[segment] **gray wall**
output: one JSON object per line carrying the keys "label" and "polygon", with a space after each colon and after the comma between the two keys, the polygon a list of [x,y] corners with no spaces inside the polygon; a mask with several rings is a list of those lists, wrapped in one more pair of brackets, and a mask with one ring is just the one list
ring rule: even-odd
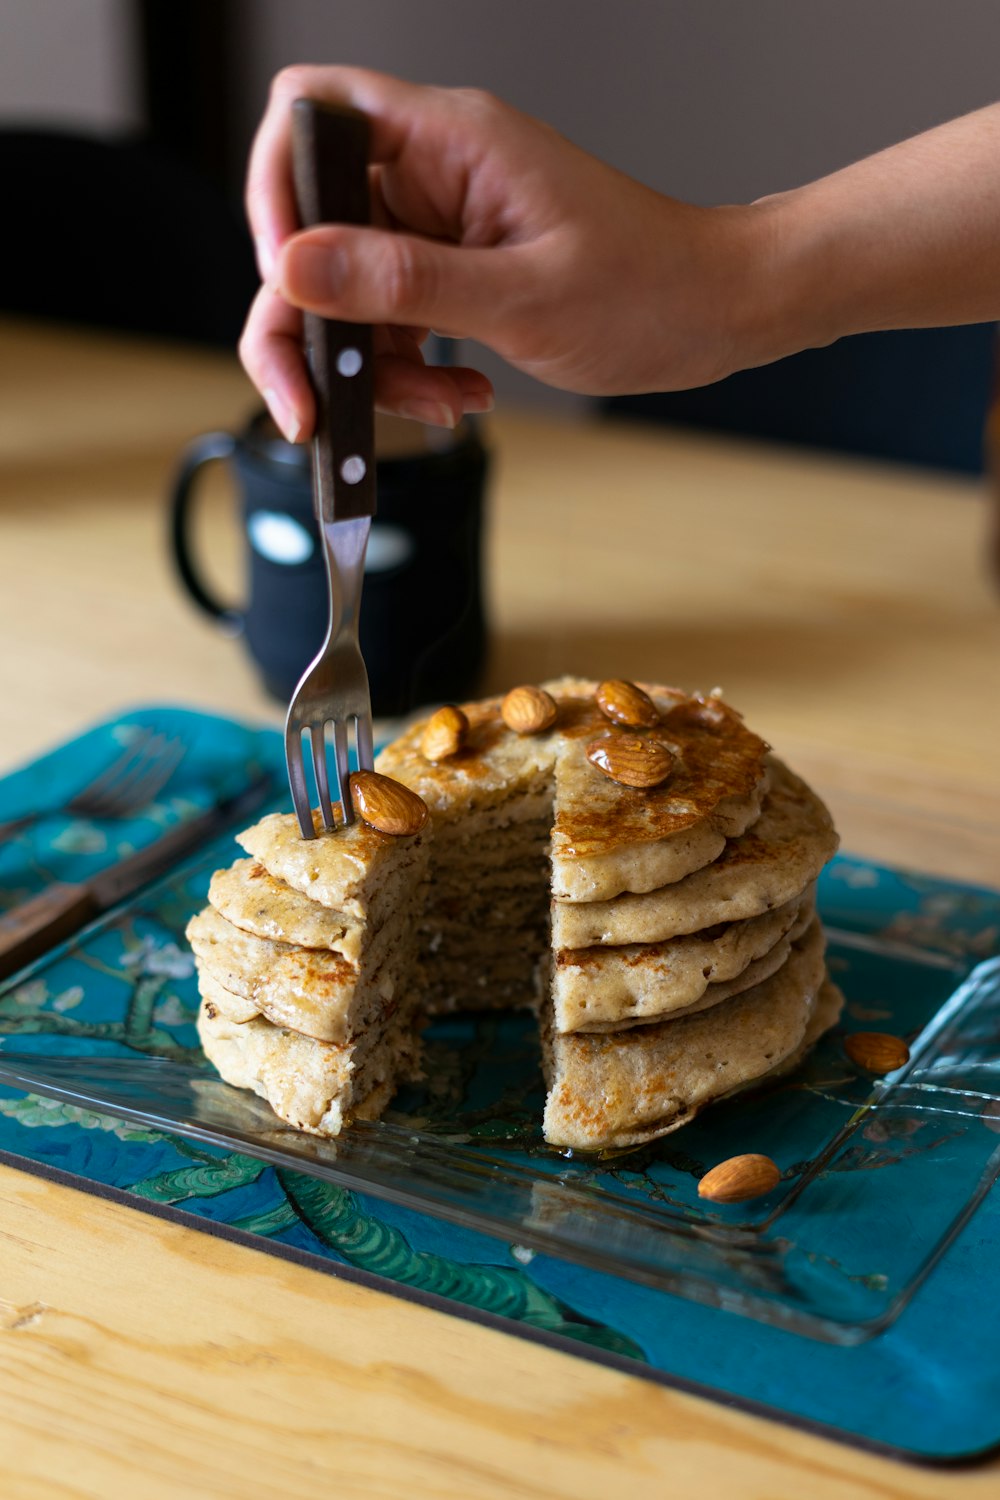
{"label": "gray wall", "polygon": [[[272,73],[291,60],[361,63],[429,82],[483,85],[546,119],[583,145],[660,190],[701,202],[740,201],[793,185],[1000,95],[1000,0],[573,0],[254,0],[238,0],[244,40],[240,129],[248,142]],[[135,109],[127,59],[126,0],[3,0],[0,4],[0,116],[47,118],[111,128],[132,123]],[[534,392],[520,377],[503,377],[503,388],[523,396]]]}
{"label": "gray wall", "polygon": [[130,59],[131,33],[128,23],[127,0],[0,0],[0,121],[77,127],[97,132],[131,128],[139,123]]}
{"label": "gray wall", "polygon": [[379,67],[420,81],[486,86],[530,112],[541,115],[570,137],[661,190],[702,202],[737,200],[784,188],[1000,96],[1000,5],[997,0],[701,0],[504,0],[488,6],[483,0],[242,0],[247,23],[246,92],[251,118],[261,110],[270,73],[292,61],[337,61]]}

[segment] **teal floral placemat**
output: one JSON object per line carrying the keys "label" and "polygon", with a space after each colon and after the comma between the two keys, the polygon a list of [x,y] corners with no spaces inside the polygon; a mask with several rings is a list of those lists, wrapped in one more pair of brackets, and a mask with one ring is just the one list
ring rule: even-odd
{"label": "teal floral placemat", "polygon": [[[987,1196],[924,1280],[920,1234],[901,1235],[907,1213],[920,1226],[920,1183],[947,1181],[934,1211],[956,1224],[991,1178],[1000,1141],[1000,1106],[993,1060],[1000,981],[986,960],[1000,948],[1000,895],[839,859],[824,875],[819,904],[834,933],[832,958],[848,996],[848,1027],[918,1032],[978,973],[980,989],[957,1006],[959,1044],[939,1045],[892,1105],[868,1115],[862,1110],[867,1085],[845,1070],[838,1039],[832,1037],[795,1084],[795,1120],[813,1122],[817,1138],[771,1143],[791,1189],[784,1233],[793,1235],[795,1188],[815,1168],[816,1194],[830,1215],[816,1276],[841,1301],[844,1321],[886,1318],[884,1330],[856,1343],[827,1342],[533,1250],[515,1236],[502,1239],[287,1168],[49,1099],[0,1088],[0,1152],[6,1159],[332,1272],[367,1281],[577,1353],[861,1441],[926,1458],[949,1459],[981,1452],[1000,1441],[1000,1317],[991,1293],[1000,1220],[996,1192]],[[203,899],[209,871],[236,852],[223,840],[210,854],[142,895],[127,911],[0,991],[0,1030],[5,1050],[121,1052],[186,1061],[198,1059],[194,967],[181,935],[189,914]],[[54,810],[141,726],[184,737],[188,752],[153,808],[124,826],[52,815],[0,850],[0,908],[32,894],[48,880],[81,878],[239,785],[261,766],[281,772],[280,736],[183,710],[152,707],[100,727],[0,783],[0,821],[44,803]],[[558,1184],[566,1166],[545,1155],[537,1130],[541,1093],[533,1026],[515,1016],[442,1019],[431,1030],[429,1082],[394,1101],[393,1120],[504,1161],[538,1163]],[[571,1163],[574,1182],[639,1203],[687,1213],[700,1175],[732,1135],[734,1116],[722,1108],[651,1150],[614,1162]],[[859,1230],[837,1207],[868,1183],[885,1184],[886,1224]],[[758,1145],[782,1102],[763,1094],[741,1106],[740,1126]],[[857,1122],[838,1155],[816,1169],[827,1118]]]}

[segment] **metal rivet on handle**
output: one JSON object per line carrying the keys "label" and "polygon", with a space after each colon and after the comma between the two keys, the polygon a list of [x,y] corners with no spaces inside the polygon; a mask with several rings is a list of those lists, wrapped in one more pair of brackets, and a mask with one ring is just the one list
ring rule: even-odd
{"label": "metal rivet on handle", "polygon": [[350,378],[358,374],[362,367],[363,361],[361,352],[357,348],[348,347],[341,350],[337,357],[336,366],[338,373],[342,376]]}
{"label": "metal rivet on handle", "polygon": [[359,455],[353,455],[344,460],[341,466],[340,473],[345,482],[352,485],[360,482],[364,477],[367,471],[364,459]]}

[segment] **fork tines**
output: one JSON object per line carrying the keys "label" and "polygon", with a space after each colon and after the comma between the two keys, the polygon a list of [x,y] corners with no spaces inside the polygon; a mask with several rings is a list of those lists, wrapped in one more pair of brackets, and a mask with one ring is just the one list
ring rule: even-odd
{"label": "fork tines", "polygon": [[[328,831],[353,822],[354,812],[350,791],[349,724],[353,721],[356,765],[361,769],[371,769],[373,762],[373,735],[371,717],[365,714],[352,715],[350,719],[329,719],[324,722],[294,722],[290,713],[285,733],[286,761],[294,808],[303,838],[311,838],[316,835],[302,737],[309,736],[313,774],[317,794],[316,801],[324,829]],[[332,799],[327,756],[328,745],[326,731],[328,725],[332,727],[333,758],[336,786]]]}
{"label": "fork tines", "polygon": [[148,804],[166,784],[186,754],[186,746],[180,739],[146,730],[140,733],[116,761],[66,803],[66,811],[75,815],[98,819],[112,819],[124,817]]}

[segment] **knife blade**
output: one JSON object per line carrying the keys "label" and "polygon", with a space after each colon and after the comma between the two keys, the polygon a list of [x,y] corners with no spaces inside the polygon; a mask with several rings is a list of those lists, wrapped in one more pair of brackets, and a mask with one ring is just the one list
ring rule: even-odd
{"label": "knife blade", "polygon": [[0,978],[6,977],[168,870],[180,858],[217,833],[251,813],[276,789],[274,779],[264,772],[241,791],[167,831],[160,838],[85,881],[76,883],[54,882],[41,893],[0,916]]}

